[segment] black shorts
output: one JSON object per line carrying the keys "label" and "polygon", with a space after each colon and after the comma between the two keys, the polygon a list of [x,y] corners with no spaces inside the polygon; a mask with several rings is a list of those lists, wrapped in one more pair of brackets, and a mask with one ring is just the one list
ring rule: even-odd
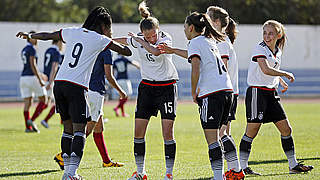
{"label": "black shorts", "polygon": [[135,118],[147,119],[149,120],[151,116],[157,116],[159,109],[161,114],[161,119],[167,119],[174,120],[176,116],[177,96],[177,85],[175,84],[176,80],[164,81],[154,81],[142,80],[139,85],[138,90],[138,95],[135,116]]}
{"label": "black shorts", "polygon": [[228,117],[230,110],[232,102],[232,92],[221,91],[216,93],[215,93],[203,98],[199,98],[197,99],[198,103],[200,116],[201,124],[203,129],[220,129],[221,125],[226,123],[228,121]]}
{"label": "black shorts", "polygon": [[236,120],[236,112],[238,100],[238,94],[233,94],[232,103],[230,110],[230,112],[228,116],[228,121]]}
{"label": "black shorts", "polygon": [[280,98],[278,95],[277,91],[275,89],[271,89],[264,87],[250,87],[247,89],[245,102],[246,108],[246,114],[247,122],[250,123],[264,123],[273,122],[275,123],[281,120],[287,119],[285,112],[281,104],[280,103]]}
{"label": "black shorts", "polygon": [[54,88],[53,88],[56,105],[56,111],[60,114],[62,121],[68,120],[71,119],[73,123],[87,123],[87,121],[90,121],[90,115],[89,108],[87,100],[87,91],[85,88],[67,81],[55,81]]}

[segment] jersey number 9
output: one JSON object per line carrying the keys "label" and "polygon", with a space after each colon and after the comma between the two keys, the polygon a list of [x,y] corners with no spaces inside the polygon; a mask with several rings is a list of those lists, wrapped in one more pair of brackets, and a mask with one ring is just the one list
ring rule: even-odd
{"label": "jersey number 9", "polygon": [[79,59],[83,49],[83,45],[80,43],[79,43],[75,44],[75,45],[72,52],[72,57],[76,59],[75,60],[73,64],[69,63],[69,67],[72,68],[76,67],[78,63]]}

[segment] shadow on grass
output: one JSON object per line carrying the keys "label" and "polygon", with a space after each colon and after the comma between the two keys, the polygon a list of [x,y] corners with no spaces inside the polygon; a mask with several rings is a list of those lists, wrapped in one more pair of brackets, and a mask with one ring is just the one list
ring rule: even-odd
{"label": "shadow on grass", "polygon": [[12,177],[19,176],[25,176],[34,175],[38,175],[50,173],[59,171],[61,170],[45,170],[41,171],[27,172],[18,172],[12,173],[0,174],[0,178]]}
{"label": "shadow on grass", "polygon": [[[288,162],[287,159],[283,159],[281,160],[271,160],[255,161],[249,161],[248,164],[251,165],[266,164],[281,163],[286,163]],[[297,159],[298,161],[313,160],[320,160],[320,157],[315,157],[317,158],[307,158]]]}
{"label": "shadow on grass", "polygon": [[210,180],[214,177],[201,177],[203,178],[190,179],[183,179],[186,180]]}

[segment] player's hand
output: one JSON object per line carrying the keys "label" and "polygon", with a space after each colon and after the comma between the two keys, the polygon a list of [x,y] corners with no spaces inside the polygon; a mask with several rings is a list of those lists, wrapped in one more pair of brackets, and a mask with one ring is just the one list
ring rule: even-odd
{"label": "player's hand", "polygon": [[120,99],[127,99],[128,97],[126,93],[127,92],[122,91],[124,92],[121,92],[119,93],[120,97]]}
{"label": "player's hand", "polygon": [[128,35],[134,39],[134,40],[138,42],[143,41],[143,39],[138,37],[137,35],[131,32],[129,32]]}
{"label": "player's hand", "polygon": [[197,99],[197,94],[195,93],[196,94],[192,94],[193,102],[197,104],[198,104]]}
{"label": "player's hand", "polygon": [[295,81],[295,78],[293,74],[288,72],[285,76],[288,80],[290,80],[291,83]]}
{"label": "player's hand", "polygon": [[46,89],[47,91],[51,89],[52,88],[52,84],[50,82],[48,85],[47,83]]}
{"label": "player's hand", "polygon": [[41,87],[45,86],[45,82],[41,79],[39,81]]}
{"label": "player's hand", "polygon": [[281,80],[280,83],[280,85],[284,88],[280,91],[283,93],[287,91],[288,89],[288,84],[283,80]]}
{"label": "player's hand", "polygon": [[18,32],[16,35],[16,37],[24,39],[27,39],[28,37],[28,33],[24,32]]}
{"label": "player's hand", "polygon": [[159,49],[162,55],[163,54],[173,54],[174,52],[173,48],[169,47],[167,44],[163,43],[164,44],[159,44],[157,47],[157,49]]}

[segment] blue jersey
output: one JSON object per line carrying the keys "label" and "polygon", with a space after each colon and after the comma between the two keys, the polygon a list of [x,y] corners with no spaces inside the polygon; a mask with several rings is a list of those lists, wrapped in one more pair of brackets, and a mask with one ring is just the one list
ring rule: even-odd
{"label": "blue jersey", "polygon": [[114,68],[117,72],[116,78],[117,80],[120,79],[128,79],[128,64],[132,64],[132,62],[123,56],[120,56],[119,58],[114,61]]}
{"label": "blue jersey", "polygon": [[95,91],[103,95],[106,93],[105,82],[105,77],[104,64],[107,64],[112,65],[112,58],[111,51],[108,49],[106,49],[99,54],[95,63],[92,71],[90,80],[89,84],[89,88],[91,91]]}
{"label": "blue jersey", "polygon": [[33,46],[31,43],[28,43],[27,46],[24,47],[21,53],[21,58],[23,62],[24,65],[23,70],[21,74],[21,76],[27,76],[34,75],[33,70],[32,72],[30,61],[30,57],[33,56],[35,57],[36,63],[37,65],[37,59],[38,59],[35,48]]}
{"label": "blue jersey", "polygon": [[53,62],[58,62],[60,64],[62,60],[62,57],[57,46],[54,46],[50,47],[50,48],[46,50],[45,54],[44,65],[44,74],[46,74],[49,79],[50,75],[52,67]]}

